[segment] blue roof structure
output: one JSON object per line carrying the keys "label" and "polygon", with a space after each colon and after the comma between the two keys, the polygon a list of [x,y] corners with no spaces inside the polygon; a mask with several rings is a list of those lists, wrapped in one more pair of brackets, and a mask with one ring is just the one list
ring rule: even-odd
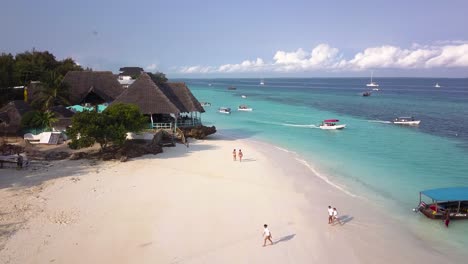
{"label": "blue roof structure", "polygon": [[453,187],[451,188],[442,188],[426,190],[419,192],[430,198],[437,201],[468,201],[468,187]]}

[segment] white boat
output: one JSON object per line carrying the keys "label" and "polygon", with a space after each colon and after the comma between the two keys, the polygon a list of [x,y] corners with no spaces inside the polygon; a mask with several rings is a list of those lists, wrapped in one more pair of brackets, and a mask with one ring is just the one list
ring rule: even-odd
{"label": "white boat", "polygon": [[224,107],[220,107],[218,110],[219,113],[227,114],[231,114],[231,108]]}
{"label": "white boat", "polygon": [[247,96],[243,95],[240,96],[243,98],[247,98]]}
{"label": "white boat", "polygon": [[331,130],[344,129],[346,126],[346,124],[336,124],[340,121],[337,119],[326,119],[328,120],[324,120],[320,126],[318,127],[325,130]]}
{"label": "white boat", "polygon": [[211,82],[210,84],[209,82],[208,86],[212,86]]}
{"label": "white boat", "polygon": [[441,86],[437,83],[433,86],[436,88],[440,88]]}
{"label": "white boat", "polygon": [[264,85],[265,84],[263,78],[260,82],[260,85]]}
{"label": "white boat", "polygon": [[253,111],[253,110],[252,108],[247,106],[248,105],[240,105],[237,110],[240,111]]}
{"label": "white boat", "polygon": [[211,103],[207,102],[201,102],[201,106],[205,107],[206,106],[211,106]]}
{"label": "white boat", "polygon": [[415,120],[414,117],[398,117],[391,121],[395,124],[406,125],[419,125],[421,121],[422,120]]}
{"label": "white boat", "polygon": [[[375,83],[377,82],[373,82],[373,70],[371,73],[371,82],[365,85],[368,87],[379,87],[379,84]],[[378,88],[375,88],[372,90],[377,89],[378,91]]]}

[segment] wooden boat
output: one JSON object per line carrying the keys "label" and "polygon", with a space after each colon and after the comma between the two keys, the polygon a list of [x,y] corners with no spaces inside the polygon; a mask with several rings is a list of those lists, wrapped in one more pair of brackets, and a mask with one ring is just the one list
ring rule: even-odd
{"label": "wooden boat", "polygon": [[254,110],[250,107],[246,105],[240,105],[237,110],[240,111],[252,111]]}
{"label": "wooden boat", "polygon": [[201,102],[201,104],[203,107],[207,106],[211,106],[211,103],[207,102]]}
{"label": "wooden boat", "polygon": [[230,86],[226,89],[231,90],[236,90],[237,88],[233,86]]}
{"label": "wooden boat", "polygon": [[346,127],[346,124],[336,124],[340,121],[337,119],[327,119],[329,120],[324,120],[320,126],[318,127],[325,130],[331,130],[342,129]]}
{"label": "wooden boat", "polygon": [[367,92],[364,92],[363,91],[362,96],[367,97],[371,95],[371,92],[369,91],[365,91]]}
{"label": "wooden boat", "polygon": [[231,108],[224,107],[220,107],[218,110],[219,113],[226,114],[231,114]]}
{"label": "wooden boat", "polygon": [[[442,188],[426,190],[420,192],[420,201],[418,207],[413,209],[413,211],[423,213],[427,217],[431,219],[445,219],[448,212],[450,219],[468,219],[468,187],[454,187],[450,188]],[[423,196],[432,200],[427,203],[422,200]]]}

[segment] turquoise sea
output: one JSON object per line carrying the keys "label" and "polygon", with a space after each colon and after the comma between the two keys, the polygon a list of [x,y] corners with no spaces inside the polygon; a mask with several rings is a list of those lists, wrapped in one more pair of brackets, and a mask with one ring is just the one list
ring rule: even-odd
{"label": "turquoise sea", "polygon": [[[206,107],[202,119],[205,125],[215,125],[221,134],[235,137],[262,140],[296,153],[320,176],[350,193],[367,199],[410,227],[417,233],[435,241],[462,248],[468,244],[468,221],[453,221],[447,230],[440,221],[430,220],[411,211],[419,203],[419,190],[443,187],[468,186],[468,79],[390,78],[374,79],[380,84],[379,91],[373,91],[370,97],[362,97],[362,92],[368,90],[365,85],[370,80],[362,78],[291,78],[265,79],[265,85],[259,85],[261,79],[183,79],[198,100],[210,102],[212,106]],[[318,129],[318,125],[322,120],[337,118],[348,127],[338,132]],[[398,116],[412,116],[423,121],[416,127],[399,126],[388,122]],[[232,115],[219,114],[216,109],[223,106],[232,108]],[[255,110],[251,112],[237,112],[239,104],[246,104]],[[234,86],[237,90],[227,90],[228,86]],[[443,87],[434,88],[436,82]]]}

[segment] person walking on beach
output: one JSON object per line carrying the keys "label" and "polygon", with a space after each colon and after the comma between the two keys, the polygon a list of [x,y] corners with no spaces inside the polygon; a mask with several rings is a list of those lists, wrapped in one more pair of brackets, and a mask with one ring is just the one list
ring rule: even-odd
{"label": "person walking on beach", "polygon": [[236,155],[237,157],[236,153],[236,149],[234,149],[232,153],[233,155],[233,161],[236,161]]}
{"label": "person walking on beach", "polygon": [[333,208],[333,217],[332,222],[334,222],[334,219],[335,221],[336,219],[341,226],[341,223],[338,217],[338,213],[336,208]]}
{"label": "person walking on beach", "polygon": [[21,169],[23,166],[23,158],[18,152],[17,154],[17,169]]}
{"label": "person walking on beach", "polygon": [[240,163],[242,160],[243,154],[241,149],[239,149],[239,153],[238,154]]}
{"label": "person walking on beach", "polygon": [[270,241],[271,245],[273,245],[271,232],[269,231],[268,226],[267,224],[264,224],[264,232],[263,230],[264,242],[263,247],[267,246],[266,245],[267,240]]}
{"label": "person walking on beach", "polygon": [[450,210],[447,210],[446,215],[444,222],[446,227],[448,228],[450,221]]}
{"label": "person walking on beach", "polygon": [[328,206],[328,224],[331,224],[333,221],[333,210],[331,206]]}

